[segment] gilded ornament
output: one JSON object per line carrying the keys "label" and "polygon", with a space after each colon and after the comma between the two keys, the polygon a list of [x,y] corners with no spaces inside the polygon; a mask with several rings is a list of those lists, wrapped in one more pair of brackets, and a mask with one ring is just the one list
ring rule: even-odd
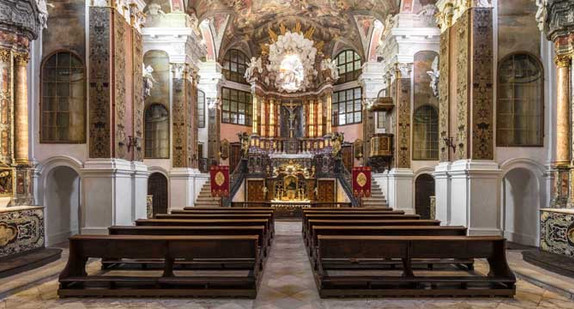
{"label": "gilded ornament", "polygon": [[14,239],[16,238],[17,232],[16,228],[3,223],[1,223],[0,226],[0,247],[6,246],[9,243]]}
{"label": "gilded ornament", "polygon": [[569,55],[557,55],[554,60],[555,63],[558,68],[562,68],[569,67],[571,59]]}
{"label": "gilded ornament", "polygon": [[360,187],[364,187],[367,183],[367,179],[366,175],[362,172],[357,175],[357,180],[356,178],[357,183]]}
{"label": "gilded ornament", "polygon": [[221,186],[223,185],[225,181],[225,177],[221,171],[220,171],[216,173],[215,178],[215,182],[217,186]]}
{"label": "gilded ornament", "polygon": [[14,57],[16,65],[23,66],[27,65],[30,58],[29,57],[28,53],[19,53],[14,55],[16,56]]}
{"label": "gilded ornament", "polygon": [[0,49],[0,62],[9,62],[11,53],[10,50],[4,49]]}

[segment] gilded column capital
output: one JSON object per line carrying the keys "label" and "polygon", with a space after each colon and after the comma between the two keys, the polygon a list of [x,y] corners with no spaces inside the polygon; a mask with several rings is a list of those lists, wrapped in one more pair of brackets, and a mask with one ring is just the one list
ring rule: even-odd
{"label": "gilded column capital", "polygon": [[26,66],[28,63],[30,58],[28,53],[16,53],[14,57],[15,63],[16,65],[21,66]]}
{"label": "gilded column capital", "polygon": [[410,78],[413,66],[413,63],[396,63],[395,65],[395,69],[396,77],[399,78]]}
{"label": "gilded column capital", "polygon": [[0,62],[8,62],[10,61],[11,51],[7,49],[0,49]]}
{"label": "gilded column capital", "polygon": [[569,67],[571,59],[574,57],[574,54],[569,54],[571,55],[557,55],[554,59],[554,61],[555,63],[558,68],[562,68]]}

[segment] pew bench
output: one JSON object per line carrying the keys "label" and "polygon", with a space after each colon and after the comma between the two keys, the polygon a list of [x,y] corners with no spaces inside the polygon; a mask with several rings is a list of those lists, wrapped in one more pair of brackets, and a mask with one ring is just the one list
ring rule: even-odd
{"label": "pew bench", "polygon": [[[261,260],[264,262],[268,255],[270,247],[266,241],[265,226],[239,226],[235,227],[231,226],[155,226],[113,226],[108,228],[109,235],[150,235],[163,236],[174,235],[179,236],[232,235],[236,236],[251,235],[258,235],[258,241],[259,251],[261,255]],[[121,260],[123,261],[102,260],[102,267],[105,269],[132,264],[136,264],[146,269],[150,265],[160,266],[163,265],[163,260],[151,260],[143,261],[139,260],[131,261]],[[204,266],[210,264],[215,267],[224,268],[234,267],[234,264],[225,263],[225,261],[219,262],[212,262],[204,263],[200,266]],[[188,265],[184,262],[178,264],[181,264],[188,268],[193,265]]]}
{"label": "pew bench", "polygon": [[[69,255],[67,264],[59,277],[59,285],[58,293],[59,297],[107,296],[148,297],[152,296],[238,297],[255,298],[261,275],[261,263],[258,245],[258,236],[185,236],[125,235],[79,235],[69,238]],[[89,258],[112,259],[164,259],[163,272],[137,271],[123,271],[120,276],[109,272],[88,275],[86,271],[86,263]],[[174,263],[179,260],[193,260],[196,259],[222,259],[242,261],[246,267],[233,273],[209,270],[203,271],[199,274],[192,272],[174,271]]]}
{"label": "pew bench", "polygon": [[[514,297],[516,280],[506,261],[506,240],[501,237],[467,236],[343,236],[318,235],[317,262],[314,268],[314,275],[321,297],[396,296],[446,296],[450,297],[469,296],[491,297],[495,296]],[[417,271],[412,266],[414,259],[478,259],[485,258],[489,265],[489,271],[486,276],[473,271],[458,271],[454,274],[447,272]],[[403,266],[401,271],[383,271],[379,269],[365,272],[365,269],[341,271],[329,269],[329,262],[345,260],[350,264],[363,259],[401,259]]]}
{"label": "pew bench", "polygon": [[364,220],[368,221],[369,220],[419,220],[421,215],[411,214],[407,215],[398,213],[396,214],[334,214],[308,214],[303,217],[303,222],[302,226],[304,234],[310,230],[309,220],[337,220],[341,221],[346,220],[352,220],[357,221]]}

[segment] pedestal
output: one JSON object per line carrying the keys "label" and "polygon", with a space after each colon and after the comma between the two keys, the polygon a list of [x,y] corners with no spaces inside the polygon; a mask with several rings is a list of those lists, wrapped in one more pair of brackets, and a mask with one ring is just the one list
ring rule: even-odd
{"label": "pedestal", "polygon": [[[83,205],[81,218],[84,222],[82,230],[82,234],[107,234],[107,228],[112,225],[131,225],[135,217],[136,201],[135,186],[134,186],[132,162],[120,159],[91,159],[86,161],[82,170],[82,197]],[[145,194],[143,194],[143,200],[145,203]]]}
{"label": "pedestal", "polygon": [[415,209],[413,201],[413,192],[414,188],[413,183],[414,174],[411,169],[401,168],[394,168],[388,172],[388,182],[389,192],[388,196],[389,206],[397,210],[403,210],[407,214],[415,214]]}
{"label": "pedestal", "polygon": [[133,220],[139,219],[143,219],[147,218],[147,186],[149,175],[148,169],[146,165],[142,162],[136,161],[132,161],[132,168],[133,172],[132,176],[134,200],[134,215]]}
{"label": "pedestal", "polygon": [[435,167],[435,171],[433,174],[435,181],[435,190],[436,212],[435,218],[441,221],[443,225],[450,225],[451,218],[450,209],[450,197],[451,191],[450,184],[451,186],[451,181],[449,173],[451,165],[451,162],[441,162]]}
{"label": "pedestal", "polygon": [[205,174],[201,174],[198,169],[184,168],[173,168],[170,172],[170,209],[182,209],[188,206],[193,206],[202,186],[209,180],[209,176]]}
{"label": "pedestal", "polygon": [[541,225],[540,228],[540,248],[545,251],[552,253],[574,258],[574,209],[545,208],[540,210]]}
{"label": "pedestal", "polygon": [[500,181],[501,172],[497,163],[493,161],[460,160],[452,163],[449,174],[451,178],[450,195],[450,208],[451,220],[447,224],[454,225],[462,225],[468,227],[469,235],[501,235],[500,218],[500,190],[501,186]]}
{"label": "pedestal", "polygon": [[43,207],[37,206],[13,206],[15,207],[0,208],[0,257],[4,257],[37,249],[44,247],[45,240],[44,229],[44,211]]}

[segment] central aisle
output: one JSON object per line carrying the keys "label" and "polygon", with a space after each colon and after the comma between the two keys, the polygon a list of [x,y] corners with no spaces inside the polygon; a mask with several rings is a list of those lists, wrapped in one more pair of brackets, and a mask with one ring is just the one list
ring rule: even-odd
{"label": "central aisle", "polygon": [[282,308],[297,308],[301,306],[320,306],[320,298],[313,278],[313,274],[309,260],[307,256],[301,232],[301,221],[287,222],[283,221],[275,222],[276,236],[271,251],[270,255],[265,266],[265,270],[255,304],[257,307],[267,305]]}

